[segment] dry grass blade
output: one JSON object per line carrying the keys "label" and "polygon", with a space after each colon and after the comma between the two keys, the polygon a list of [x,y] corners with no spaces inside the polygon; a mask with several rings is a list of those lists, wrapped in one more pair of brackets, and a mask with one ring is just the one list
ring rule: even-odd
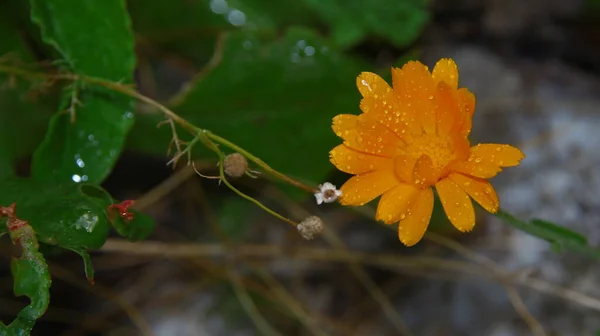
{"label": "dry grass blade", "polygon": [[[380,306],[385,315],[396,330],[401,335],[410,336],[412,334],[404,322],[402,317],[393,306],[387,297],[358,262],[350,262],[349,267],[371,296]],[[288,199],[286,195],[271,187],[267,192],[272,195],[274,200],[278,200],[281,204],[288,208],[291,213],[295,213],[299,217],[307,217],[311,215],[310,213],[300,206]],[[324,237],[327,242],[342,254],[347,253],[348,249],[338,235],[332,230],[325,226],[324,233]]]}
{"label": "dry grass blade", "polygon": [[287,291],[285,287],[278,282],[272,275],[261,268],[257,267],[253,267],[253,270],[260,275],[259,276],[270,285],[277,296],[304,326],[313,334],[317,336],[327,336],[328,334],[319,328],[314,318],[309,315],[303,308],[299,302]]}
{"label": "dry grass blade", "polygon": [[503,286],[506,290],[509,298],[515,310],[528,325],[535,336],[545,336],[547,335],[539,321],[529,312],[522,298],[510,280],[510,272],[502,267],[501,265],[483,255],[477,253],[455,241],[445,237],[431,233],[427,235],[428,239],[441,245],[449,248],[469,259],[486,267],[497,274],[502,279],[501,281]]}
{"label": "dry grass blade", "polygon": [[115,293],[114,293],[109,289],[97,284],[92,287],[88,282],[75,275],[71,272],[57,265],[51,265],[50,269],[52,276],[58,278],[84,290],[88,291],[105,299],[112,301],[124,311],[139,330],[144,336],[154,336],[154,334],[151,327],[136,308],[128,302]]}
{"label": "dry grass blade", "polygon": [[242,306],[257,328],[261,335],[272,336],[280,335],[266,320],[258,310],[249,294],[243,284],[238,273],[234,268],[236,266],[232,265],[228,269],[228,273],[230,281],[233,286],[235,294]]}
{"label": "dry grass blade", "polygon": [[[218,244],[176,243],[172,244],[148,241],[137,243],[132,243],[119,239],[109,239],[101,250],[105,252],[152,256],[162,256],[174,258],[224,257],[231,253],[235,253],[238,258],[279,258],[302,259],[326,262],[341,262],[345,263],[354,262],[388,268],[392,270],[405,269],[432,269],[459,272],[466,275],[476,275],[482,278],[497,281],[507,280],[506,276],[500,277],[494,272],[485,272],[468,262],[431,257],[415,256],[403,256],[395,254],[386,254],[364,253],[352,251],[341,253],[335,249],[327,248],[303,247],[294,249],[284,248],[280,246],[259,244],[253,245],[238,245],[230,250]],[[511,279],[517,284],[576,303],[596,311],[600,311],[600,299],[566,288],[551,284],[544,280],[535,278],[516,278]]]}

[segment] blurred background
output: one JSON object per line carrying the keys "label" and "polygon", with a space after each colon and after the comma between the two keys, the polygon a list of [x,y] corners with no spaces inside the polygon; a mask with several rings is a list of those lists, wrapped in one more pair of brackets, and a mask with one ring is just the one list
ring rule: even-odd
{"label": "blurred background", "polygon": [[[48,256],[53,278],[51,306],[32,335],[327,335],[510,336],[531,335],[600,336],[600,268],[596,262],[579,255],[554,252],[548,243],[507,226],[491,215],[480,213],[474,233],[458,235],[437,208],[431,225],[433,234],[413,248],[402,247],[394,230],[372,221],[373,203],[362,209],[343,208],[335,204],[316,207],[313,196],[263,178],[234,180],[234,185],[297,222],[312,214],[322,217],[327,232],[313,241],[303,240],[294,228],[266,214],[213,179],[201,178],[183,164],[174,170],[166,165],[170,131],[155,125],[163,119],[153,109],[140,105],[135,125],[119,163],[104,185],[117,199],[138,199],[139,209],[155,217],[158,226],[149,240],[132,245],[115,238],[93,254],[97,282],[93,287],[86,282],[80,259],[70,252]],[[333,170],[327,153],[338,142],[330,128],[333,115],[359,112],[355,77],[362,71],[376,72],[389,79],[389,68],[417,58],[431,67],[441,57],[453,57],[460,69],[460,86],[467,87],[477,96],[472,141],[507,143],[520,147],[527,155],[521,166],[507,170],[493,181],[504,208],[522,219],[543,218],[582,232],[594,246],[600,244],[600,113],[600,0],[376,0],[368,1],[346,0],[127,0],[137,41],[137,86],[142,93],[165,104],[197,126],[207,128],[249,150],[276,169],[302,181],[315,184],[330,181],[339,186],[349,177]],[[14,0],[0,0],[0,20],[17,28],[39,61],[50,57],[28,19],[26,6]],[[7,257],[2,259],[0,319],[10,321],[24,304],[13,297]],[[205,148],[195,150],[196,167],[205,175],[217,175],[216,158]],[[31,143],[39,143],[44,132],[31,132]],[[48,118],[55,109],[39,109],[40,118]],[[22,173],[27,175],[28,159],[23,158]],[[0,247],[8,249],[9,239],[2,239]],[[12,101],[4,95],[4,107]]]}

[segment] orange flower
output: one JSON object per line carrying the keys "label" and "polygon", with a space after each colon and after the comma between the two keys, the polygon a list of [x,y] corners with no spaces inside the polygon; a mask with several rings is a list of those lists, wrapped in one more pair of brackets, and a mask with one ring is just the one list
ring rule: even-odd
{"label": "orange flower", "polygon": [[357,86],[363,97],[360,106],[363,113],[359,115],[342,114],[333,118],[333,131],[345,141],[330,152],[330,160],[339,170],[354,175],[341,188],[340,204],[360,206],[381,195],[375,218],[388,224],[399,222],[399,240],[410,247],[420,241],[429,224],[434,204],[433,186],[436,190],[448,218],[457,229],[463,232],[471,231],[475,224],[475,214],[471,198],[492,214],[499,210],[499,201],[495,191],[487,179],[494,177],[504,167],[516,166],[525,156],[519,149],[504,144],[481,144],[471,147],[469,137],[475,105],[475,96],[465,88],[458,88],[458,68],[452,59],[440,59],[431,73],[421,62],[409,62],[400,69],[392,68],[393,88],[376,74],[364,72],[357,77]]}

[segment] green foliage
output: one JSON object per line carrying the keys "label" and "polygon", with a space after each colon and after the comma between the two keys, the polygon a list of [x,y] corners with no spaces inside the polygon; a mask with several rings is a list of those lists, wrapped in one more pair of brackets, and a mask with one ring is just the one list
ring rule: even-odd
{"label": "green foliage", "polygon": [[0,205],[8,205],[16,202],[20,218],[28,221],[33,228],[40,242],[51,245],[55,245],[75,252],[81,255],[86,263],[86,274],[91,280],[93,277],[86,250],[102,247],[107,237],[110,229],[110,224],[107,216],[106,207],[112,204],[112,200],[108,194],[98,187],[90,184],[83,184],[44,182],[27,179],[13,179],[0,182],[0,189],[4,191],[0,196]]}
{"label": "green foliage", "polygon": [[519,219],[502,209],[495,215],[506,223],[532,235],[545,240],[552,244],[555,251],[559,252],[566,251],[570,251],[582,254],[594,258],[600,258],[600,247],[595,247],[588,244],[587,238],[579,233],[547,221],[536,219],[526,222]]}
{"label": "green foliage", "polygon": [[[330,127],[333,115],[358,111],[359,96],[354,83],[359,70],[358,64],[343,56],[322,38],[305,29],[291,29],[280,39],[266,41],[243,33],[235,33],[229,36],[225,42],[222,59],[218,66],[204,76],[195,80],[188,91],[177,99],[179,103],[173,107],[178,114],[197,126],[208,129],[238,144],[243,144],[244,148],[284,173],[302,180],[320,181],[331,171],[331,164],[325,159],[337,140]],[[134,139],[145,135],[144,140],[134,144],[139,149],[154,151],[169,140],[170,134],[156,129],[158,118],[131,132]]]}
{"label": "green foliage", "polygon": [[21,310],[13,322],[7,326],[0,321],[0,334],[8,336],[29,335],[34,325],[36,320],[42,316],[48,307],[50,294],[49,289],[51,282],[48,267],[42,254],[38,252],[39,246],[36,236],[32,228],[27,222],[23,222],[13,213],[7,220],[5,227],[11,226],[10,237],[13,243],[20,246],[22,250],[22,255],[18,258],[13,258],[11,264],[11,270],[14,280],[14,284],[13,291],[16,296],[27,296],[30,300],[30,304]]}
{"label": "green foliage", "polygon": [[[64,181],[100,183],[110,172],[119,155],[128,131],[133,125],[134,102],[131,98],[127,98],[104,89],[88,87],[77,81],[65,89],[60,111],[52,118],[45,139],[34,155],[32,166],[33,175],[37,178]],[[100,6],[93,0],[30,0],[32,19],[39,25],[44,42],[54,47],[62,57],[61,61],[68,70],[80,75],[93,76],[124,83],[131,83],[135,64],[134,41],[129,19],[122,0],[104,0]]]}
{"label": "green foliage", "polygon": [[112,224],[115,229],[121,236],[126,237],[130,241],[134,242],[144,240],[153,232],[155,225],[153,218],[143,213],[136,211],[132,211],[134,218],[130,221],[126,221],[121,218],[116,216],[112,222]]}
{"label": "green foliage", "polygon": [[[13,169],[14,160],[30,154],[39,144],[43,137],[43,133],[51,116],[51,109],[55,108],[54,99],[46,97],[36,97],[36,91],[42,89],[39,82],[31,83],[5,73],[0,73],[0,160],[0,176],[10,174]],[[3,15],[9,8],[6,3],[0,3],[0,65],[9,60],[18,60],[24,63],[34,61],[33,56],[18,33],[16,28],[8,18]],[[27,124],[28,136],[23,137],[23,126]]]}
{"label": "green foliage", "polygon": [[[168,127],[157,129],[156,124],[165,118],[159,114],[139,114],[134,123],[133,113],[136,106],[133,97],[98,84],[98,80],[132,85],[137,50],[140,62],[156,75],[161,66],[174,61],[199,71],[175,97],[162,93],[170,108],[193,125],[209,130],[249,151],[277,170],[298,180],[316,184],[326,179],[333,169],[327,158],[329,150],[339,142],[331,130],[331,118],[338,114],[359,112],[359,97],[354,78],[362,71],[374,71],[373,66],[363,67],[364,60],[347,51],[368,38],[399,48],[407,48],[416,40],[429,19],[427,0],[321,1],[213,0],[209,1],[117,0],[8,0],[0,4],[0,99],[0,207],[16,203],[18,217],[28,223],[17,232],[8,230],[8,221],[0,220],[0,236],[8,236],[24,250],[21,257],[12,261],[15,296],[29,296],[31,303],[7,326],[0,324],[0,335],[27,335],[48,305],[50,280],[44,257],[37,248],[51,245],[77,253],[83,258],[86,276],[93,280],[93,269],[88,250],[100,248],[106,240],[112,225],[118,233],[131,241],[145,240],[154,230],[154,222],[149,216],[134,211],[132,220],[115,210],[107,210],[115,201],[100,185],[111,172],[127,140],[128,150],[163,155],[173,135]],[[558,250],[570,250],[598,257],[600,250],[590,247],[584,236],[551,223],[538,220],[523,222],[504,212],[497,215],[511,225],[548,241]],[[222,203],[217,217],[222,230],[233,240],[243,239],[248,231],[247,219],[257,208],[246,200],[233,196]],[[31,156],[31,178],[15,178],[15,162]],[[437,202],[434,220],[440,231],[450,226]],[[200,145],[193,150],[194,158],[215,158],[214,153]],[[23,23],[11,17],[12,12],[26,13],[30,14]],[[35,66],[39,60],[53,67]],[[167,76],[163,74],[156,79],[161,83]],[[189,136],[179,129],[182,138]]]}
{"label": "green foliage", "polygon": [[396,1],[380,0],[363,1],[353,0],[332,0],[328,1],[314,0],[304,0],[308,5],[317,12],[322,19],[331,25],[331,34],[334,41],[342,47],[352,46],[362,41],[366,36],[370,35],[382,38],[399,47],[404,47],[410,44],[418,37],[428,20],[427,1],[421,0],[400,0]]}

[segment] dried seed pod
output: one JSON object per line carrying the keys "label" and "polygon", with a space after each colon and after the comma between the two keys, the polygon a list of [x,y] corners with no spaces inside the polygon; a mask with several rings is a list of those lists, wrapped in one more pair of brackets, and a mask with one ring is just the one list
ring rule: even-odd
{"label": "dried seed pod", "polygon": [[248,161],[244,156],[239,153],[233,153],[226,156],[224,160],[224,171],[228,176],[236,178],[243,176],[246,172],[248,168]]}
{"label": "dried seed pod", "polygon": [[307,240],[311,240],[313,239],[322,232],[324,228],[324,224],[320,217],[316,216],[310,216],[306,218],[300,223],[296,226],[301,236]]}

